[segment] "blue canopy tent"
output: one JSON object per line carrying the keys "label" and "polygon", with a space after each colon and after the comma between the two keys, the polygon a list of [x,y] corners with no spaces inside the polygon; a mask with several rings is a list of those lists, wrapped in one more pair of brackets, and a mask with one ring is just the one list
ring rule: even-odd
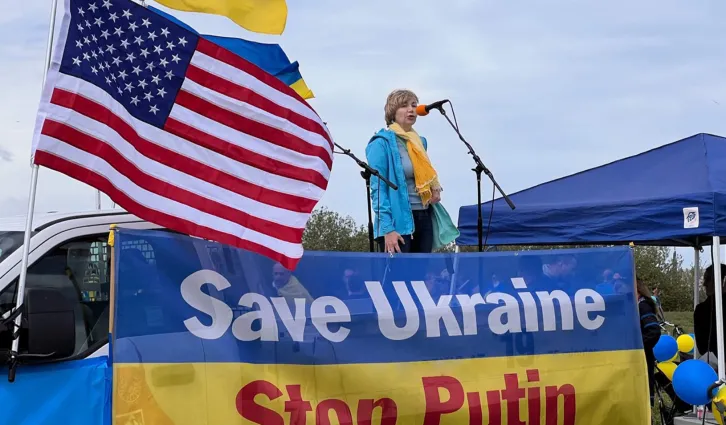
{"label": "blue canopy tent", "polygon": [[[598,244],[636,243],[651,245],[684,246],[698,247],[711,244],[713,236],[726,236],[726,138],[707,134],[699,134],[625,159],[532,187],[510,195],[517,208],[511,211],[502,198],[495,200],[487,245]],[[477,205],[460,207],[458,225],[460,233],[457,246],[477,245]],[[489,202],[481,205],[485,230],[493,204]]]}
{"label": "blue canopy tent", "polygon": [[[511,210],[502,198],[483,204],[482,211],[485,235],[491,214],[491,225],[488,230],[487,245],[528,245],[621,244],[632,242],[643,245],[686,246],[695,247],[697,269],[700,247],[707,245],[720,248],[720,237],[726,236],[726,138],[708,134],[698,134],[643,153],[535,186],[510,195],[517,209]],[[478,245],[477,224],[477,205],[460,207],[458,227],[461,235],[457,240],[457,246]],[[719,378],[725,379],[723,328],[721,322],[718,327]],[[720,291],[716,291],[716,317],[722,317],[723,304]],[[712,249],[713,263],[720,264],[720,249]],[[714,267],[715,281],[721,281],[720,268]],[[697,282],[694,282],[694,304],[698,301]]]}

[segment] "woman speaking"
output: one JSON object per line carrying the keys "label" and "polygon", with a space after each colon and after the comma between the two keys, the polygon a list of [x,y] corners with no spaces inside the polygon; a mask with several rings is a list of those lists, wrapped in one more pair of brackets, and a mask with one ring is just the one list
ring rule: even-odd
{"label": "woman speaking", "polygon": [[366,154],[369,165],[399,188],[394,190],[374,176],[371,180],[372,204],[375,213],[374,234],[381,250],[390,253],[430,253],[434,249],[452,242],[458,235],[458,231],[440,202],[442,189],[437,173],[427,156],[427,140],[419,136],[413,128],[417,115],[418,97],[410,90],[395,90],[388,96],[384,109],[387,128],[379,130],[368,142]]}

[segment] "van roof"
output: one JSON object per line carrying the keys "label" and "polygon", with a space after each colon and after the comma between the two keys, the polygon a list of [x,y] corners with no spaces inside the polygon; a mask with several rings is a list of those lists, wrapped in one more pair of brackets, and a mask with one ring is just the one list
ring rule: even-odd
{"label": "van roof", "polygon": [[[33,231],[37,231],[47,226],[56,222],[75,219],[81,219],[85,217],[112,216],[128,216],[133,217],[133,215],[121,209],[108,209],[104,210],[97,210],[77,212],[50,212],[34,213],[33,218]],[[26,215],[18,215],[0,218],[0,231],[18,231],[23,232],[26,224]]]}

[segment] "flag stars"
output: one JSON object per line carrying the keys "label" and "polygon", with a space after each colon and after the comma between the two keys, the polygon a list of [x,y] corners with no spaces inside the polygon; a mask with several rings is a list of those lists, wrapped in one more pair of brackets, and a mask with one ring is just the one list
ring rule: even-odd
{"label": "flag stars", "polygon": [[160,77],[158,75],[154,75],[152,78],[152,83],[154,83],[158,85],[160,82]]}
{"label": "flag stars", "polygon": [[103,26],[104,21],[99,17],[94,20],[94,24],[98,26],[100,28],[102,24]]}
{"label": "flag stars", "polygon": [[89,28],[91,27],[91,23],[87,20],[84,21],[86,27]]}
{"label": "flag stars", "polygon": [[135,55],[133,53],[129,53],[127,56],[126,60],[130,62],[131,64],[136,59]]}
{"label": "flag stars", "polygon": [[167,42],[167,47],[170,51],[171,50],[176,46],[171,42]]}
{"label": "flag stars", "polygon": [[157,45],[155,46],[154,47],[154,52],[158,54],[162,54],[160,53],[164,50],[163,49],[161,46]]}
{"label": "flag stars", "polygon": [[128,10],[124,10],[122,16],[126,18],[128,19],[126,20],[130,20],[130,19],[132,15],[130,11],[130,10],[126,9]]}
{"label": "flag stars", "polygon": [[80,40],[76,40],[76,46],[79,48],[83,48],[83,44]]}
{"label": "flag stars", "polygon": [[129,25],[129,29],[133,32],[135,32],[137,28],[138,30],[138,24],[137,26],[136,22],[131,22]]}
{"label": "flag stars", "polygon": [[148,33],[148,38],[152,40],[153,41],[158,37],[155,33],[155,31],[153,31]]}
{"label": "flag stars", "polygon": [[99,54],[103,55],[104,53],[104,51],[102,47],[98,47],[100,48],[98,50]]}
{"label": "flag stars", "polygon": [[167,71],[165,75],[165,79],[166,78],[170,80],[174,77],[174,75],[172,71]]}
{"label": "flag stars", "polygon": [[119,87],[117,87],[117,92],[120,94],[118,95],[123,95],[123,90]]}
{"label": "flag stars", "polygon": [[95,60],[96,58],[97,60],[98,56],[94,50],[93,52],[92,50],[91,55]]}
{"label": "flag stars", "polygon": [[80,24],[77,25],[78,30],[82,33],[84,31],[84,27]]}
{"label": "flag stars", "polygon": [[105,79],[105,80],[107,83],[107,84],[111,85],[112,83],[111,79],[107,76]]}
{"label": "flag stars", "polygon": [[107,30],[103,30],[100,35],[102,37],[106,40],[107,40],[110,35],[109,31]]}
{"label": "flag stars", "polygon": [[74,65],[79,66],[81,65],[81,61],[79,57],[76,57],[72,59],[74,64]]}
{"label": "flag stars", "polygon": [[131,84],[130,82],[125,84],[125,90],[129,92],[134,88],[132,82]]}
{"label": "flag stars", "polygon": [[89,5],[88,10],[89,10],[94,13],[95,13],[98,8],[96,5],[96,3],[93,3]]}
{"label": "flag stars", "polygon": [[144,99],[148,101],[151,101],[152,97],[153,99],[153,94],[150,92],[148,92],[144,94]]}
{"label": "flag stars", "polygon": [[148,84],[149,83],[146,83],[145,79],[143,79],[138,82],[138,86],[142,88],[143,89],[145,89]]}
{"label": "flag stars", "polygon": [[113,21],[115,23],[117,19],[119,19],[116,13],[114,12],[109,15],[109,19]]}
{"label": "flag stars", "polygon": [[142,37],[138,36],[136,36],[134,42],[134,43],[139,45],[140,47],[143,43],[143,41]]}
{"label": "flag stars", "polygon": [[96,36],[94,35],[96,34],[92,34],[91,36],[91,40],[96,43],[98,42],[98,40]]}
{"label": "flag stars", "polygon": [[181,45],[183,47],[185,47],[188,42],[186,41],[185,37],[181,37],[180,39],[179,37],[178,44]]}
{"label": "flag stars", "polygon": [[124,49],[128,49],[128,47],[130,44],[127,39],[125,39],[121,41],[121,45]]}
{"label": "flag stars", "polygon": [[159,110],[156,106],[157,105],[152,105],[149,112],[154,114],[155,116],[156,114]]}
{"label": "flag stars", "polygon": [[172,62],[177,63],[181,60],[178,55],[174,54],[172,57]]}
{"label": "flag stars", "polygon": [[103,7],[107,8],[107,10],[110,10],[111,6],[111,1],[109,0],[104,0],[102,6]]}
{"label": "flag stars", "polygon": [[164,28],[161,30],[161,34],[166,38],[168,38],[168,37],[170,33],[168,30],[168,28]]}
{"label": "flag stars", "polygon": [[163,98],[166,93],[165,89],[163,87],[157,90],[157,95]]}
{"label": "flag stars", "polygon": [[142,72],[140,67],[138,66],[134,66],[132,73],[136,74],[137,78],[139,76],[141,72]]}
{"label": "flag stars", "polygon": [[115,28],[114,34],[120,37],[124,32],[121,27],[116,27],[118,28]]}
{"label": "flag stars", "polygon": [[113,54],[116,49],[114,48],[112,44],[108,44],[110,45],[107,45],[106,51],[112,54]]}
{"label": "flag stars", "polygon": [[83,40],[83,41],[86,45],[90,44],[90,39],[88,37],[84,37]]}
{"label": "flag stars", "polygon": [[133,96],[130,101],[134,106],[137,106],[140,101],[138,98],[138,96]]}
{"label": "flag stars", "polygon": [[160,66],[166,67],[168,65],[168,61],[164,58],[161,58],[159,62]]}
{"label": "flag stars", "polygon": [[91,66],[91,72],[95,74],[96,75],[98,74],[98,70],[95,66]]}
{"label": "flag stars", "polygon": [[147,63],[146,69],[150,70],[148,71],[153,71],[153,70],[155,67],[153,60],[152,62]]}
{"label": "flag stars", "polygon": [[120,78],[125,81],[125,80],[128,75],[125,70],[122,69],[119,73],[119,78]]}
{"label": "flag stars", "polygon": [[85,12],[83,8],[81,7],[78,8],[78,13],[82,16],[86,15],[85,14]]}
{"label": "flag stars", "polygon": [[145,58],[150,54],[147,49],[143,48],[145,49],[141,49],[140,54],[142,56]]}
{"label": "flag stars", "polygon": [[90,56],[89,54],[84,52],[83,55],[83,60],[87,60],[86,61],[90,60]]}
{"label": "flag stars", "polygon": [[118,57],[114,57],[112,62],[113,62],[114,65],[119,66],[121,63],[121,59]]}
{"label": "flag stars", "polygon": [[147,18],[143,18],[142,20],[142,24],[140,24],[146,28],[148,28],[151,24],[151,23]]}

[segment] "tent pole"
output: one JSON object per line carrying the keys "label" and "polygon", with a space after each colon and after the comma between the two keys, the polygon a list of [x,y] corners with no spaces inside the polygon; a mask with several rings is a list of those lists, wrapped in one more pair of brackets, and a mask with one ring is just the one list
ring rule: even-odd
{"label": "tent pole", "polygon": [[720,236],[713,236],[712,251],[715,289],[714,294],[715,303],[717,344],[718,376],[721,381],[726,377],[726,359],[724,356],[724,338],[723,307],[723,295],[722,284],[720,250]]}
{"label": "tent pole", "polygon": [[694,312],[696,307],[699,303],[699,291],[700,269],[700,251],[699,247],[694,247],[694,252],[695,256],[694,263],[694,275],[693,291]]}

